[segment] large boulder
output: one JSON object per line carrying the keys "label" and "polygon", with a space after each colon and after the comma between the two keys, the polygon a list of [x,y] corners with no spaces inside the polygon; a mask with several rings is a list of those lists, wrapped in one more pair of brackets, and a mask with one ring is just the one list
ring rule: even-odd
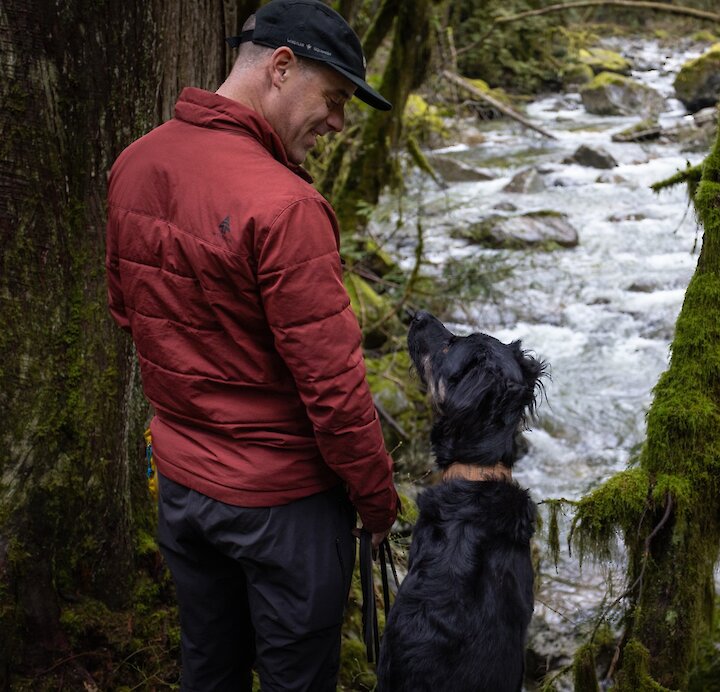
{"label": "large boulder", "polygon": [[714,106],[720,97],[720,43],[714,45],[705,53],[701,56],[684,64],[675,79],[674,86],[676,94],[688,110],[693,113],[707,107]]}
{"label": "large boulder", "polygon": [[546,189],[546,185],[540,172],[535,168],[528,168],[517,173],[503,189],[504,192],[517,193],[525,194],[530,193],[540,192]]}
{"label": "large boulder", "polygon": [[553,249],[559,247],[572,248],[578,245],[578,233],[567,220],[567,215],[553,211],[539,211],[515,216],[494,215],[466,227],[454,229],[450,234],[456,238],[461,238],[473,243],[495,248],[518,249],[528,248]]}
{"label": "large boulder", "polygon": [[581,145],[571,156],[564,159],[562,163],[574,163],[582,166],[603,169],[611,169],[617,166],[617,162],[611,154],[601,147],[593,148],[586,145]]}
{"label": "large boulder", "polygon": [[446,182],[461,182],[484,181],[491,180],[494,176],[490,173],[486,171],[472,166],[446,155],[436,154],[428,154],[427,159],[435,172]]}
{"label": "large boulder", "polygon": [[638,114],[649,115],[659,112],[663,105],[663,98],[661,94],[652,88],[621,75],[609,72],[601,72],[591,82],[580,89],[580,93],[584,107],[590,113],[601,115],[633,115]]}

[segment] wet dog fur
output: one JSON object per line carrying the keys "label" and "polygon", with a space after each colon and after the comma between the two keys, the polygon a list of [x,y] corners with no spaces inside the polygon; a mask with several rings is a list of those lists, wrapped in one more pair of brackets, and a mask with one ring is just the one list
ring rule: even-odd
{"label": "wet dog fur", "polygon": [[[416,313],[407,336],[411,359],[429,393],[434,412],[431,442],[438,466],[446,472],[445,480],[422,492],[418,500],[419,518],[414,528],[407,573],[388,616],[378,664],[378,691],[383,692],[518,692],[522,689],[526,633],[533,611],[533,571],[529,546],[536,522],[536,508],[527,492],[509,479],[517,455],[516,440],[518,432],[535,409],[545,365],[522,350],[520,342],[505,344],[483,333],[457,337],[428,312]],[[488,480],[469,480],[449,476],[456,461]]]}

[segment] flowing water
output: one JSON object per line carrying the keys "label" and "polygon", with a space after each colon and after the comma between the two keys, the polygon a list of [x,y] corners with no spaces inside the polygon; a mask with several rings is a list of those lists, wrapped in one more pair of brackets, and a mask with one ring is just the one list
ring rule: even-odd
{"label": "flowing water", "polygon": [[[563,497],[574,501],[624,467],[644,438],[646,414],[654,385],[669,362],[669,346],[684,294],[696,264],[700,234],[683,185],[655,195],[648,186],[702,160],[707,152],[687,153],[677,143],[613,143],[610,136],[639,121],[641,117],[600,117],[586,113],[577,92],[541,97],[526,108],[529,119],[558,137],[554,141],[505,120],[481,124],[482,141],[475,145],[456,145],[443,152],[494,174],[490,181],[457,183],[443,190],[428,178],[413,177],[405,202],[401,229],[391,199],[385,200],[384,221],[373,221],[372,229],[409,269],[414,261],[416,219],[424,225],[426,271],[438,273],[452,260],[493,269],[492,301],[485,296],[459,307],[448,326],[460,334],[480,329],[505,341],[517,339],[551,365],[552,379],[546,385],[547,399],[539,408],[539,421],[527,436],[531,450],[517,465],[514,477],[538,499]],[[563,212],[580,235],[577,248],[547,252],[491,250],[450,238],[450,231],[498,212],[494,207],[505,202],[517,208],[512,214],[545,209]],[[576,630],[596,612],[612,574],[621,588],[621,564],[607,571],[587,564],[581,569],[565,548],[557,571],[546,561],[535,626],[540,630]],[[660,91],[666,97],[661,123],[667,127],[689,119],[682,105],[673,98],[672,80],[681,63],[700,54],[704,48],[688,46],[681,54],[654,41],[626,41],[613,47],[633,61],[633,77]],[[583,144],[610,152],[619,165],[610,172],[561,162]],[[546,189],[535,193],[521,194],[502,191],[513,175],[531,165],[541,172]],[[553,653],[562,662],[565,651]]]}

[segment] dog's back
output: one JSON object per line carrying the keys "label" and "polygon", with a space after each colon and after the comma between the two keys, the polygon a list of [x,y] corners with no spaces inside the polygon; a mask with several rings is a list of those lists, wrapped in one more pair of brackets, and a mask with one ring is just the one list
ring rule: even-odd
{"label": "dog's back", "polygon": [[536,509],[528,494],[514,483],[453,480],[425,490],[419,498],[420,516],[413,532],[409,570],[390,613],[383,638],[378,674],[379,692],[520,692],[523,678],[525,633],[533,611],[533,572],[530,555],[530,540],[534,530]]}

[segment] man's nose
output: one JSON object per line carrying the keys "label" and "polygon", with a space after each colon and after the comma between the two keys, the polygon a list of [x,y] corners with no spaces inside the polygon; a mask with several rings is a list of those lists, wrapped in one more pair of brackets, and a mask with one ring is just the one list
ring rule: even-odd
{"label": "man's nose", "polygon": [[336,132],[341,132],[344,127],[345,116],[344,109],[344,105],[338,106],[332,109],[328,115],[326,122],[331,129]]}

